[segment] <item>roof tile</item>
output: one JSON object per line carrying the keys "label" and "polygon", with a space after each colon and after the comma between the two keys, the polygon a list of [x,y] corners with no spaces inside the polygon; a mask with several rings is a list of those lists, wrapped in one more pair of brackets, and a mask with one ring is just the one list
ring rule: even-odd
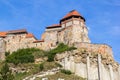
{"label": "roof tile", "polygon": [[27,33],[26,29],[21,29],[17,30],[14,30],[8,31],[8,34],[12,34],[21,33]]}
{"label": "roof tile", "polygon": [[31,33],[28,33],[26,36],[26,38],[31,38],[35,36]]}
{"label": "roof tile", "polygon": [[0,32],[0,37],[6,37],[7,33],[8,32]]}
{"label": "roof tile", "polygon": [[70,11],[67,15],[66,15],[61,19],[65,19],[72,16],[81,16],[79,12],[75,10]]}

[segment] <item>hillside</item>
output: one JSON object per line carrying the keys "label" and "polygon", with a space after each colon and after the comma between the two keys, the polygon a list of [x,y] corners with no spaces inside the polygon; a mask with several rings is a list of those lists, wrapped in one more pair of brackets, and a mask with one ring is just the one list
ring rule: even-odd
{"label": "hillside", "polygon": [[[11,54],[8,52],[6,52],[6,57],[5,61],[2,61],[1,64],[1,69],[0,67],[1,71],[2,69],[6,63],[8,64],[10,72],[12,73],[10,74],[14,76],[14,80],[23,80],[21,79],[27,80],[31,78],[31,77],[35,77],[37,75],[41,75],[45,73],[49,73],[49,74],[39,77],[40,80],[43,77],[47,77],[51,79],[49,80],[53,80],[57,78],[63,78],[67,80],[73,79],[74,78],[82,80],[84,80],[84,79],[75,75],[75,74],[68,70],[69,71],[65,70],[61,70],[63,69],[62,65],[61,65],[55,61],[54,62],[54,58],[56,54],[60,54],[61,52],[70,51],[76,49],[75,47],[70,47],[62,43],[60,44],[55,48],[49,51],[44,51],[39,49],[33,48],[20,49],[16,51]],[[38,80],[38,77],[37,77],[33,80]],[[1,73],[0,79],[1,78],[3,77]],[[51,70],[52,74],[48,72]],[[28,78],[28,79],[25,78],[29,77]],[[56,70],[58,71],[55,71]],[[66,71],[68,72],[65,72]]]}

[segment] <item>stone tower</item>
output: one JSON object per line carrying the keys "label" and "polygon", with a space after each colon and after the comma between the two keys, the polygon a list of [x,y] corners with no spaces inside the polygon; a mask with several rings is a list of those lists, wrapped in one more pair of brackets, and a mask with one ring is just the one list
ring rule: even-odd
{"label": "stone tower", "polygon": [[64,32],[64,34],[63,32],[64,36],[63,39],[64,37],[63,41],[60,41],[65,43],[68,44],[72,44],[78,42],[85,42],[90,43],[90,40],[88,36],[88,30],[85,24],[85,20],[84,17],[81,16],[80,13],[75,10],[73,10],[71,11],[60,20],[60,24]]}

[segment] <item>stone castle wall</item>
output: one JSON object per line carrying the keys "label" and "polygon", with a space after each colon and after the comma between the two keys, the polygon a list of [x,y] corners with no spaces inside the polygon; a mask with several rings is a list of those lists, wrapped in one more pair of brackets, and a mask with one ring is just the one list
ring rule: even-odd
{"label": "stone castle wall", "polygon": [[26,34],[19,34],[17,35],[9,35],[5,38],[4,39],[5,43],[6,41],[6,50],[7,52],[11,52],[15,51],[19,49],[31,47],[33,47],[33,43],[32,45],[33,41],[35,41],[35,39],[33,38],[26,38]]}
{"label": "stone castle wall", "polygon": [[88,52],[92,52],[91,51],[95,53],[98,52],[100,54],[102,54],[107,55],[105,54],[112,56],[113,58],[113,54],[112,49],[109,45],[105,44],[96,44],[88,43],[84,43],[80,42],[82,43],[74,43],[74,46],[78,48],[85,48]]}
{"label": "stone castle wall", "polygon": [[4,60],[5,57],[6,45],[5,41],[1,38],[0,39],[0,60]]}

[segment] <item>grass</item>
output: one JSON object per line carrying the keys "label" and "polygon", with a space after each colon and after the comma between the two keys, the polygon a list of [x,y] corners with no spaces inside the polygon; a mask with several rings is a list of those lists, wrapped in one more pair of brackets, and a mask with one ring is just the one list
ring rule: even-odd
{"label": "grass", "polygon": [[23,73],[16,73],[15,76],[15,80],[21,80],[29,75],[29,74],[25,72]]}
{"label": "grass", "polygon": [[[29,69],[31,71],[22,73],[16,73],[15,76],[15,80],[21,80],[26,77],[30,75],[33,75],[39,73],[41,71],[45,71],[50,70],[54,68],[61,67],[61,65],[55,62],[45,62],[40,64],[28,63],[27,63],[15,65],[16,67],[25,68],[26,68],[27,71]],[[42,68],[41,70],[40,66],[42,64]]]}
{"label": "grass", "polygon": [[61,65],[55,62],[45,62],[40,64],[44,65],[43,66],[43,69],[41,70],[45,71],[53,69],[53,68],[62,67]]}

